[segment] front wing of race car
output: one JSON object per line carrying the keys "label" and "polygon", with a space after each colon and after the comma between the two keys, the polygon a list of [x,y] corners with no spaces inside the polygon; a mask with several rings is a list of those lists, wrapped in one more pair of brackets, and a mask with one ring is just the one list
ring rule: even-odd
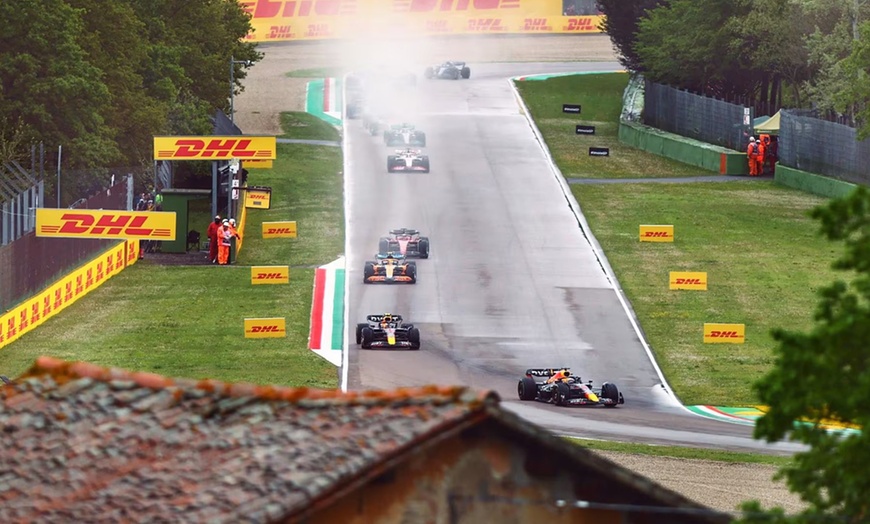
{"label": "front wing of race car", "polygon": [[408,340],[397,340],[392,344],[385,340],[374,340],[371,344],[371,348],[395,348],[397,349],[412,348],[413,344]]}
{"label": "front wing of race car", "polygon": [[370,283],[414,283],[414,279],[410,276],[406,275],[398,275],[388,276],[384,274],[376,274],[370,276],[366,278],[366,281]]}

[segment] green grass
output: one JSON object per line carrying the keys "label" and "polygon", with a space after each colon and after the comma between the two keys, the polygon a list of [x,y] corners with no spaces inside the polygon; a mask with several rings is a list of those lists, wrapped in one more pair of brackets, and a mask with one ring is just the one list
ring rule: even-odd
{"label": "green grass", "polygon": [[[623,73],[607,73],[558,77],[540,81],[520,81],[516,84],[553,155],[554,159],[567,178],[628,178],[651,177],[680,177],[710,174],[698,168],[662,157],[622,144],[618,140],[618,124],[622,106],[622,95],[629,76]],[[595,136],[575,135],[575,124],[595,125],[596,129]],[[589,146],[610,148],[611,157],[590,157],[587,150]],[[563,103],[579,104],[583,107],[580,116],[562,113]]]}
{"label": "green grass", "polygon": [[747,463],[772,465],[781,467],[789,464],[793,459],[789,456],[770,455],[699,448],[693,448],[673,446],[663,446],[574,438],[568,438],[571,442],[594,451],[607,451],[627,454],[666,457],[693,460],[708,460],[732,463]]}
{"label": "green grass", "polygon": [[283,112],[280,116],[280,122],[284,132],[280,137],[284,138],[314,140],[339,141],[340,136],[339,132],[335,127],[308,113],[302,112]]}
{"label": "green grass", "polygon": [[[22,374],[39,355],[92,362],[101,365],[154,372],[173,377],[203,378],[296,386],[336,388],[338,380],[336,368],[307,349],[314,269],[291,268],[289,285],[251,286],[249,265],[281,265],[313,266],[333,261],[343,248],[343,216],[340,148],[280,143],[273,170],[250,170],[249,183],[273,186],[272,209],[249,211],[239,266],[222,267],[206,266],[188,267],[160,266],[145,260],[127,269],[32,332],[0,351],[0,370],[11,377]],[[247,317],[286,317],[287,337],[283,339],[243,339],[243,319]],[[297,220],[299,239],[260,240],[259,225],[263,221]]]}
{"label": "green grass", "polygon": [[338,78],[343,76],[345,72],[344,68],[332,67],[320,67],[316,68],[306,68],[293,70],[286,73],[285,76],[292,78],[313,78],[317,79],[322,78]]}

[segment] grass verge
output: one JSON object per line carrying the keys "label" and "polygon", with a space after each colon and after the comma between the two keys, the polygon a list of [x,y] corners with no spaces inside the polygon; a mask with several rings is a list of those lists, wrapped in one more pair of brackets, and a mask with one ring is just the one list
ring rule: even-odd
{"label": "grass verge", "polygon": [[772,465],[780,467],[788,464],[792,461],[792,457],[751,453],[726,451],[721,450],[672,446],[662,446],[621,442],[570,438],[571,442],[594,451],[604,451],[629,454],[664,457],[692,460],[708,460],[731,463],[747,463]]}
{"label": "grass verge", "polygon": [[282,138],[331,141],[338,141],[340,137],[339,131],[334,127],[313,115],[303,112],[283,112],[280,116],[280,123],[284,132],[281,136]]}
{"label": "grass verge", "polygon": [[342,77],[345,71],[341,68],[333,67],[319,67],[317,68],[306,68],[293,70],[286,73],[285,76],[291,78],[335,78]]}
{"label": "grass verge", "polygon": [[[307,345],[314,270],[297,266],[315,266],[333,261],[343,248],[343,223],[341,155],[340,148],[280,143],[274,169],[249,171],[249,184],[273,186],[272,209],[249,211],[244,244],[237,266],[161,266],[145,260],[122,272],[48,322],[0,351],[0,371],[13,377],[22,374],[40,354],[101,365],[154,372],[173,377],[206,378],[267,384],[334,388],[337,384],[336,368],[308,350]],[[286,317],[287,337],[283,339],[244,339],[242,324],[245,317]],[[251,286],[249,265],[283,264],[292,266],[290,285]],[[289,240],[260,240],[259,224],[265,220],[297,220],[299,239]]]}
{"label": "grass verge", "polygon": [[[607,73],[558,77],[540,81],[520,81],[516,84],[528,107],[556,162],[567,178],[627,178],[650,177],[680,177],[712,174],[699,168],[654,155],[618,142],[618,124],[622,106],[622,95],[628,80],[628,75],[623,73]],[[590,157],[587,150],[589,146],[610,148],[611,157]],[[575,135],[575,124],[592,125],[596,127],[594,136]],[[562,113],[562,104],[580,104],[582,111],[580,116]]]}
{"label": "grass verge", "polygon": [[[685,183],[672,184],[638,183],[572,186],[572,190],[635,311],[666,378],[684,403],[733,406],[758,404],[750,385],[773,365],[771,329],[778,327],[801,330],[810,327],[817,299],[816,290],[837,278],[830,266],[840,249],[817,235],[818,226],[807,213],[826,199],[758,180],[733,182]],[[599,110],[617,114],[625,75],[612,74],[553,78],[545,81],[518,82],[535,88],[524,93],[528,106],[541,108],[560,105],[568,92],[590,94],[574,98],[594,118]],[[683,175],[686,171],[667,171],[669,163],[646,153],[624,158],[616,169],[633,178]],[[703,322],[745,323],[746,344],[703,344]],[[669,291],[669,271],[707,271],[709,291]],[[675,224],[675,243],[639,243],[639,224]],[[545,139],[563,174],[571,173],[576,145],[561,138],[552,139]],[[659,167],[652,171],[650,158],[657,159]],[[603,166],[613,159],[593,158]]]}

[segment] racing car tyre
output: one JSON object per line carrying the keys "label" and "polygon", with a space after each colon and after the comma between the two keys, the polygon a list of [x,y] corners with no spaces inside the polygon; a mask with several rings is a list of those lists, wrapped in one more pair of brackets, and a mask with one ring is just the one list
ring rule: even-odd
{"label": "racing car tyre", "polygon": [[534,379],[530,377],[523,377],[518,383],[517,388],[519,399],[523,401],[532,401],[536,399],[537,395],[537,385]]}
{"label": "racing car tyre", "polygon": [[368,283],[368,278],[374,275],[374,268],[372,263],[368,262],[366,262],[364,269],[364,278],[363,283]]}
{"label": "racing car tyre", "polygon": [[462,79],[469,79],[470,77],[470,68],[466,66],[461,69],[461,70],[460,74]]}
{"label": "racing car tyre", "polygon": [[556,406],[567,406],[570,393],[570,389],[568,385],[564,383],[557,383],[556,386],[556,391],[554,394],[554,402]]}
{"label": "racing car tyre", "polygon": [[415,284],[417,281],[417,268],[415,262],[407,262],[407,274],[411,279],[411,284]]}
{"label": "racing car tyre", "polygon": [[362,330],[367,327],[368,327],[368,324],[362,323],[356,325],[356,344],[360,344],[362,340]]}
{"label": "racing car tyre", "polygon": [[419,257],[426,260],[429,256],[429,242],[428,238],[421,238],[418,245]]}
{"label": "racing car tyre", "polygon": [[611,408],[616,407],[619,401],[619,392],[617,386],[612,383],[606,382],[602,384],[601,393],[601,397],[611,399],[614,403],[605,406]]}
{"label": "racing car tyre", "polygon": [[379,241],[379,254],[384,254],[388,253],[389,249],[389,240],[386,238],[381,238]]}
{"label": "racing car tyre", "polygon": [[420,349],[421,343],[420,338],[420,334],[419,330],[415,327],[410,327],[408,334],[409,340],[412,349]]}
{"label": "racing car tyre", "polygon": [[361,331],[361,338],[362,336],[361,344],[362,348],[366,349],[370,349],[372,347],[373,335],[374,335],[373,331],[370,327],[366,326]]}
{"label": "racing car tyre", "polygon": [[394,172],[392,168],[395,162],[396,156],[392,155],[389,155],[387,159],[387,171],[390,173]]}
{"label": "racing car tyre", "polygon": [[424,158],[422,162],[423,167],[425,168],[424,173],[429,173],[430,171],[430,165],[429,160],[428,158]]}

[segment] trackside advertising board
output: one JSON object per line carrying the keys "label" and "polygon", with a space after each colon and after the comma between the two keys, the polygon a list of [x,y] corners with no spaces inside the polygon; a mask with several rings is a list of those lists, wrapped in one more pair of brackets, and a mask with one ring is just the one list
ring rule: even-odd
{"label": "trackside advertising board", "polygon": [[154,160],[166,161],[171,160],[197,160],[238,159],[243,161],[252,159],[265,160],[272,160],[276,159],[277,143],[275,136],[253,136],[238,135],[234,136],[153,136],[153,150]]}
{"label": "trackside advertising board", "polygon": [[297,238],[297,230],[296,221],[283,221],[279,222],[262,222],[262,238],[266,239],[271,238]]}
{"label": "trackside advertising board", "polygon": [[245,338],[286,338],[286,322],[285,318],[244,318],[244,334]]}
{"label": "trackside advertising board", "polygon": [[563,0],[240,0],[240,4],[252,17],[253,32],[246,37],[251,41],[276,41],[342,38],[363,38],[376,35],[388,35],[396,37],[453,34],[466,34],[599,33],[603,16],[564,16],[563,11]]}
{"label": "trackside advertising board", "polygon": [[710,323],[704,323],[703,343],[722,343],[743,344],[745,341],[745,324],[732,324]]}
{"label": "trackside advertising board", "polygon": [[289,266],[251,266],[251,285],[276,284],[289,284]]}
{"label": "trackside advertising board", "polygon": [[244,188],[245,196],[244,202],[246,208],[263,209],[270,209],[271,199],[271,187],[249,187]]}
{"label": "trackside advertising board", "polygon": [[8,345],[54,316],[83,296],[97,288],[107,280],[127,267],[136,263],[139,256],[139,241],[128,241],[119,243],[113,247],[104,251],[80,267],[70,272],[8,312],[0,316],[0,348]]}
{"label": "trackside advertising board", "polygon": [[675,272],[671,271],[669,275],[669,289],[674,290],[707,290],[707,272]]}
{"label": "trackside advertising board", "polygon": [[642,242],[674,242],[674,225],[639,225],[639,240]]}
{"label": "trackside advertising board", "polygon": [[158,240],[169,241],[176,239],[176,212],[131,211],[36,208],[36,237],[43,237]]}

